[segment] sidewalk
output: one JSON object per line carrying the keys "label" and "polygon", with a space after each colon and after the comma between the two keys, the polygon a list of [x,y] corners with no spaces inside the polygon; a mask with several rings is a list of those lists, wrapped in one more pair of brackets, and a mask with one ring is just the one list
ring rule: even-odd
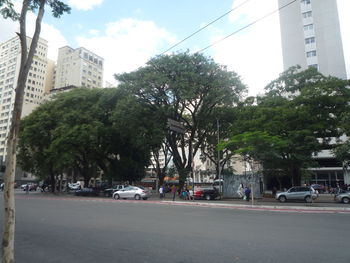
{"label": "sidewalk", "polygon": [[335,212],[350,213],[350,205],[334,202],[334,195],[324,194],[320,195],[313,203],[297,202],[291,202],[281,203],[273,198],[267,198],[255,199],[254,202],[250,201],[248,202],[241,199],[226,199],[220,200],[218,199],[209,201],[203,200],[182,200],[177,196],[174,203],[169,193],[165,198],[159,199],[159,195],[153,195],[149,200],[157,200],[163,202],[178,204],[181,204],[206,206],[229,207],[239,209],[261,210],[278,211],[294,211],[307,212],[305,211],[314,212],[328,212],[333,213]]}

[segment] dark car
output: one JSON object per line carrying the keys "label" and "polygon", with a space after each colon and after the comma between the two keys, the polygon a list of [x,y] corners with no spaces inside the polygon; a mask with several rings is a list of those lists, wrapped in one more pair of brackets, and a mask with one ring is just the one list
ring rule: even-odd
{"label": "dark car", "polygon": [[325,186],[320,184],[312,184],[311,186],[312,188],[320,193],[324,193],[325,191]]}
{"label": "dark car", "polygon": [[78,196],[99,196],[99,189],[93,188],[83,188],[79,190],[77,190],[75,191],[75,195]]}
{"label": "dark car", "polygon": [[199,199],[212,200],[218,197],[219,195],[219,193],[217,189],[213,188],[198,188],[200,189],[195,189],[193,196],[194,196],[194,199]]}

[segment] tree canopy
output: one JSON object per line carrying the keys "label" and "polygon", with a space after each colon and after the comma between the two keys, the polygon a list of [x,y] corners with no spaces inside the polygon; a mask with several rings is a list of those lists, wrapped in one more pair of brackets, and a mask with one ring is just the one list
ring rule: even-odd
{"label": "tree canopy", "polygon": [[54,176],[66,172],[70,168],[78,170],[88,184],[91,177],[96,174],[98,167],[107,177],[122,180],[136,181],[144,177],[144,169],[149,163],[151,149],[158,147],[163,136],[159,136],[160,130],[155,127],[158,125],[157,114],[146,105],[142,105],[133,98],[129,97],[120,90],[116,89],[100,89],[96,90],[82,89],[77,89],[72,91],[58,95],[56,99],[46,103],[39,107],[22,121],[19,143],[19,150],[18,159],[23,168],[43,177],[50,175]]}
{"label": "tree canopy", "polygon": [[179,134],[169,130],[165,135],[173,157],[173,161],[180,176],[180,185],[184,183],[189,173],[192,169],[192,162],[193,158],[205,141],[204,139],[207,132],[214,127],[212,123],[208,122],[210,116],[213,117],[214,111],[217,107],[222,107],[237,104],[240,100],[246,90],[245,86],[241,81],[238,75],[234,72],[227,71],[225,67],[215,63],[212,59],[200,54],[190,54],[187,52],[175,54],[159,56],[150,60],[147,65],[133,72],[116,75],[116,79],[120,82],[120,87],[148,105],[157,111],[162,113],[163,121],[169,118],[183,124],[186,134]]}

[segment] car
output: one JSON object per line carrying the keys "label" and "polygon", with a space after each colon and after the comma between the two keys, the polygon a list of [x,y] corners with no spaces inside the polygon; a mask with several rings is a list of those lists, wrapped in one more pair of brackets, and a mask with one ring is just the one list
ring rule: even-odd
{"label": "car", "polygon": [[349,204],[350,202],[350,191],[346,192],[344,192],[336,195],[335,198],[336,201],[341,202],[345,204]]}
{"label": "car", "polygon": [[146,200],[151,196],[151,192],[149,190],[142,186],[130,186],[126,187],[113,193],[113,199],[124,199],[131,198],[136,200],[140,200],[141,199]]}
{"label": "car", "polygon": [[104,190],[104,196],[108,197],[112,197],[113,193],[119,190],[126,188],[129,185],[116,185],[111,188],[108,188]]}
{"label": "car", "polygon": [[83,189],[76,190],[75,193],[76,196],[99,196],[99,189],[95,188],[81,188]]}
{"label": "car", "polygon": [[295,186],[284,192],[278,193],[276,194],[275,198],[281,202],[284,202],[292,200],[295,201],[304,201],[309,203],[313,200],[315,200],[318,196],[316,192],[312,187],[306,186]]}
{"label": "car", "polygon": [[27,185],[28,187],[28,191],[37,191],[38,185],[34,183],[25,183],[27,184],[22,184],[21,187],[22,190],[25,191],[27,190]]}
{"label": "car", "polygon": [[77,190],[81,189],[81,185],[80,182],[75,182],[77,183],[68,183],[68,189],[71,190]]}
{"label": "car", "polygon": [[219,191],[215,188],[196,188],[193,195],[194,197],[194,199],[199,199],[212,200],[218,197],[219,195]]}

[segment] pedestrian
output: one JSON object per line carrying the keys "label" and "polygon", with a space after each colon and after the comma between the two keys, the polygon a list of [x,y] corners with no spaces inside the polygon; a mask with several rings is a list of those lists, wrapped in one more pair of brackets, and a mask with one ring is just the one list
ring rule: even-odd
{"label": "pedestrian", "polygon": [[29,184],[26,184],[25,189],[27,195],[29,192]]}
{"label": "pedestrian", "polygon": [[274,186],[272,190],[272,196],[275,197],[277,193],[277,188]]}
{"label": "pedestrian", "polygon": [[164,195],[164,186],[162,185],[159,189],[160,199],[163,199]]}
{"label": "pedestrian", "polygon": [[250,201],[250,197],[251,191],[249,187],[247,185],[244,191],[245,197],[246,202],[247,201]]}
{"label": "pedestrian", "polygon": [[244,190],[243,185],[244,184],[240,183],[238,189],[237,188],[237,193],[239,197],[239,198],[243,198],[244,194]]}
{"label": "pedestrian", "polygon": [[173,201],[175,201],[176,194],[177,190],[177,188],[174,184],[171,188],[171,192],[173,195]]}

